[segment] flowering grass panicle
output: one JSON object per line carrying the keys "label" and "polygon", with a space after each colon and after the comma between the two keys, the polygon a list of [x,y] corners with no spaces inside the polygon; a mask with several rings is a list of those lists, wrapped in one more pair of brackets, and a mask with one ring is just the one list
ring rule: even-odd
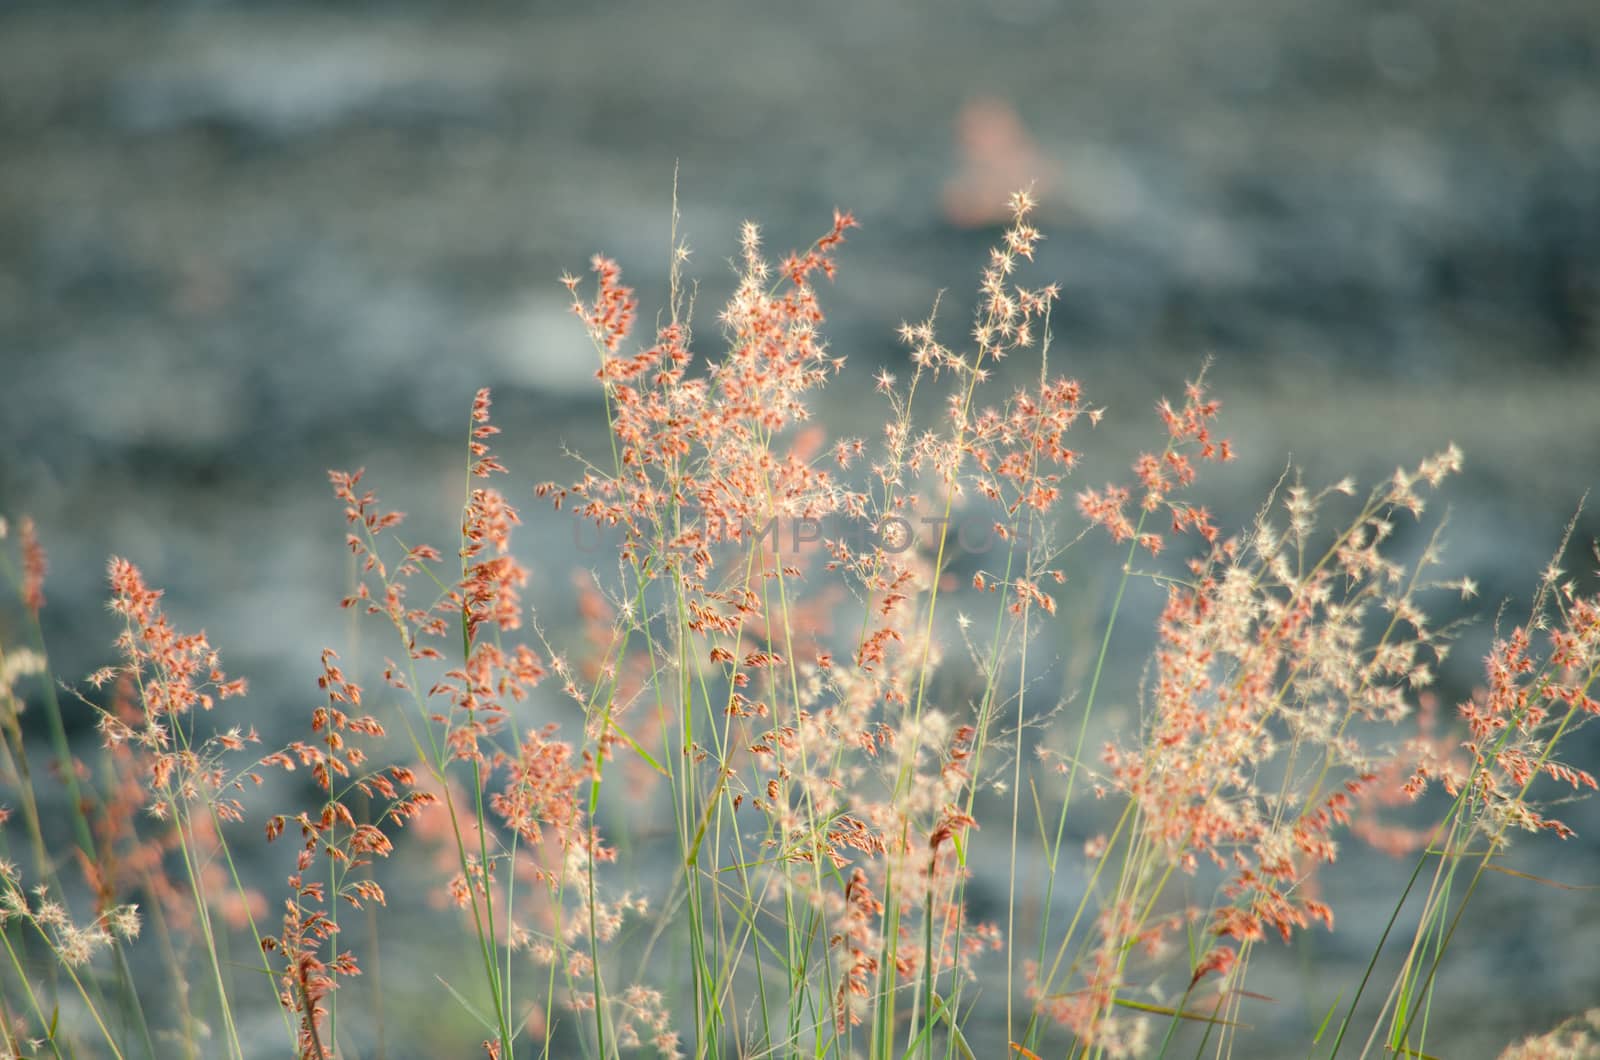
{"label": "flowering grass panicle", "polygon": [[1500,1053],[1499,1060],[1595,1060],[1600,1057],[1600,1008],[1593,1008],[1580,1016],[1572,1017],[1549,1031],[1529,1036]]}
{"label": "flowering grass panicle", "polygon": [[192,716],[195,709],[210,712],[218,700],[245,694],[244,679],[229,680],[220,668],[219,656],[202,633],[184,635],[172,627],[159,604],[163,591],[150,588],[135,565],[114,556],[109,565],[113,612],[123,617],[126,626],[115,643],[124,660],[121,667],[104,669],[90,678],[97,687],[120,675],[137,687],[143,714],[133,726],[108,711],[101,714],[101,733],[109,745],[133,740],[150,752],[151,813],[162,818],[176,813],[179,801],[206,800],[223,819],[242,819],[242,804],[235,798],[217,798],[226,788],[240,789],[239,780],[229,778],[220,763],[221,753],[242,750],[246,742],[260,742],[253,729],[245,733],[236,728],[209,734],[200,733]]}
{"label": "flowering grass panicle", "polygon": [[[346,713],[362,706],[362,689],[346,678],[332,650],[324,650],[318,684],[326,692],[327,704],[314,709],[310,726],[317,743],[292,742],[286,750],[267,756],[263,763],[291,770],[305,765],[327,798],[320,811],[268,817],[265,830],[269,841],[280,837],[291,822],[297,826],[303,844],[288,882],[292,894],[285,902],[281,933],[260,940],[263,951],[281,956],[280,1003],[296,1017],[298,1055],[305,1060],[326,1060],[331,1055],[322,1026],[330,1011],[323,1005],[338,984],[338,977],[361,974],[354,952],[337,949],[339,925],[334,904],[341,900],[356,910],[371,902],[386,904],[384,889],[375,880],[358,872],[376,857],[387,857],[394,849],[382,823],[404,824],[435,800],[431,793],[409,789],[415,780],[411,769],[395,765],[379,771],[364,770],[368,755],[351,737],[383,738],[384,728],[373,716]],[[376,820],[358,820],[348,803],[356,792],[382,807]],[[312,876],[318,865],[326,875]]]}

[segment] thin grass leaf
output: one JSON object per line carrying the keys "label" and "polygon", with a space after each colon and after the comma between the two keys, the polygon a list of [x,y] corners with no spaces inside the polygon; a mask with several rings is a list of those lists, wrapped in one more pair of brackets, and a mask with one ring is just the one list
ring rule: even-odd
{"label": "thin grass leaf", "polygon": [[1331,1020],[1339,1005],[1342,995],[1342,991],[1336,997],[1321,1022],[1312,1040],[1313,1045],[1320,1043],[1322,1038],[1330,1024]]}
{"label": "thin grass leaf", "polygon": [[613,719],[608,719],[611,730],[621,735],[638,756],[657,773],[664,777],[669,777],[668,771],[625,730]]}
{"label": "thin grass leaf", "polygon": [[1226,1027],[1248,1029],[1252,1029],[1250,1025],[1239,1022],[1159,1005],[1119,998],[1112,1000],[1117,1006],[1148,1013]]}
{"label": "thin grass leaf", "polygon": [[1563,883],[1530,873],[1490,863],[1484,866],[1487,870],[1530,881],[1554,888],[1569,891],[1593,890],[1600,889],[1600,884],[1593,884],[1579,885]]}
{"label": "thin grass leaf", "polygon": [[1403,1046],[1398,1047],[1386,1047],[1390,1051],[1402,1056],[1414,1058],[1417,1060],[1442,1060],[1442,1058],[1418,1050],[1414,1050]]}
{"label": "thin grass leaf", "polygon": [[436,975],[436,979],[452,996],[471,1017],[475,1020],[487,1031],[492,1034],[498,1034],[498,1027],[495,1021],[489,1019],[474,1006],[450,984],[440,976]]}

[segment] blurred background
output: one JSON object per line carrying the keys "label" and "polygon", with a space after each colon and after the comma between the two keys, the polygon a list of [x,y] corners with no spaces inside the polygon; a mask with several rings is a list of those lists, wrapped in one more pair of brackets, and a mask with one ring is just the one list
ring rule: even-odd
{"label": "blurred background", "polygon": [[[1438,694],[1448,705],[1470,694],[1501,602],[1514,622],[1584,493],[1600,485],[1600,8],[1591,1],[1285,4],[1254,0],[1043,0],[657,4],[622,1],[581,4],[0,3],[0,514],[33,514],[52,558],[45,623],[57,675],[71,682],[111,659],[103,564],[112,552],[139,563],[182,629],[203,627],[253,689],[247,713],[270,743],[298,731],[314,701],[318,649],[349,642],[342,521],[324,471],[364,465],[386,503],[410,512],[411,537],[448,544],[458,509],[470,395],[491,385],[541,612],[555,629],[573,619],[571,529],[525,489],[575,472],[562,450],[603,445],[591,350],[556,279],[604,251],[639,290],[646,328],[664,299],[674,181],[699,295],[701,352],[716,352],[715,310],[731,288],[739,222],[759,220],[775,254],[821,235],[838,205],[858,216],[824,303],[832,348],[851,363],[818,412],[842,425],[882,415],[864,381],[905,361],[893,329],[939,306],[946,341],[965,340],[974,285],[1013,189],[1032,184],[1046,241],[1028,280],[1061,283],[1051,360],[1108,410],[1085,486],[1115,475],[1160,431],[1151,406],[1216,356],[1210,377],[1242,460],[1211,475],[1205,498],[1234,525],[1251,514],[1291,457],[1315,484],[1353,472],[1366,484],[1455,440],[1468,469],[1450,488],[1447,571],[1476,577],[1483,592]],[[1485,1055],[1600,998],[1600,898],[1503,879],[1486,886],[1440,995],[1449,1018],[1429,1040],[1444,1057]],[[1307,995],[1254,1014],[1302,1044],[1334,995],[1353,986],[1408,866],[1353,851],[1346,917],[1296,981]],[[1530,840],[1515,866],[1572,883],[1600,879],[1600,819],[1592,806],[1564,814],[1580,835],[1566,844]],[[380,1056],[452,1055],[395,1011]],[[1150,591],[1127,612],[1126,673],[1136,676],[1159,599]],[[1600,521],[1582,516],[1569,569],[1584,577]],[[387,940],[392,989],[406,989],[407,942]],[[1073,590],[1093,618],[1106,582],[1087,571]],[[417,997],[438,993],[417,971]]]}

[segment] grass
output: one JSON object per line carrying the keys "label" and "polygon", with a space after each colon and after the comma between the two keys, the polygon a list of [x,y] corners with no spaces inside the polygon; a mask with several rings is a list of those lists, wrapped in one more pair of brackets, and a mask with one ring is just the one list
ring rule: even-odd
{"label": "grass", "polygon": [[[461,536],[449,551],[413,542],[356,471],[330,473],[355,567],[344,605],[369,623],[361,682],[329,647],[302,738],[272,748],[230,715],[245,690],[204,635],[179,632],[132,560],[107,565],[117,659],[62,703],[38,628],[48,564],[31,521],[4,528],[24,643],[1,643],[3,1048],[7,1056],[402,1056],[404,1019],[379,976],[379,941],[425,928],[441,951],[427,1001],[468,1027],[450,1055],[910,1058],[1251,1055],[1251,1021],[1270,1001],[1251,970],[1335,927],[1322,882],[1339,869],[1341,843],[1369,842],[1415,866],[1365,970],[1304,1024],[1306,1056],[1427,1055],[1449,1000],[1440,990],[1473,898],[1493,878],[1558,887],[1514,867],[1512,835],[1572,832],[1551,814],[1551,799],[1596,785],[1563,751],[1599,706],[1600,607],[1551,563],[1522,622],[1500,625],[1478,694],[1445,712],[1429,689],[1455,630],[1428,617],[1476,591],[1470,578],[1442,576],[1438,531],[1419,550],[1396,543],[1463,461],[1453,445],[1362,493],[1349,479],[1318,489],[1286,473],[1253,520],[1230,532],[1202,503],[1202,480],[1233,457],[1203,371],[1150,425],[1156,442],[1118,482],[1067,486],[1104,411],[1050,363],[1053,287],[1021,285],[1040,236],[1022,194],[984,270],[969,342],[947,346],[933,320],[903,327],[907,367],[875,377],[885,416],[864,438],[828,437],[810,418],[847,365],[823,343],[821,301],[853,218],[841,212],[815,245],[772,262],[746,225],[736,291],[718,318],[724,353],[708,358],[693,330],[686,250],[675,239],[669,300],[648,343],[632,340],[638,308],[614,261],[564,281],[594,352],[612,445],[565,483],[519,484],[496,457],[489,391],[479,391],[465,428]],[[530,575],[511,546],[521,503],[536,497],[597,528],[606,549],[576,592],[584,626],[551,635],[522,596]],[[1041,679],[1052,654],[1040,633],[1096,620],[1057,612],[1066,579],[1112,565],[1111,608],[1087,641],[1088,679],[1059,695]],[[1106,717],[1106,692],[1140,632],[1121,621],[1127,599],[1163,600],[1131,722]],[[1595,1056],[1593,1012],[1505,1050],[1504,1056]],[[998,366],[1034,357],[1036,380],[995,394]],[[68,711],[96,717],[101,747],[68,741]],[[284,858],[283,881],[265,889],[248,866]],[[262,1013],[282,1024],[264,1048]]]}

